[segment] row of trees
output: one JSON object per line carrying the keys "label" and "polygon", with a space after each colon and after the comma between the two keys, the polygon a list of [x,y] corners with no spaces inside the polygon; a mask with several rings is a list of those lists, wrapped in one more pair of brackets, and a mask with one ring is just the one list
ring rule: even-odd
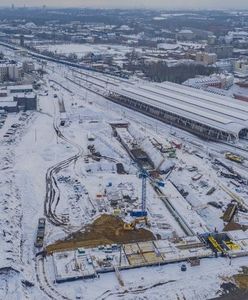
{"label": "row of trees", "polygon": [[178,83],[182,83],[190,78],[194,78],[198,75],[204,75],[208,76],[217,71],[215,67],[210,66],[206,66],[199,64],[184,64],[182,63],[174,65],[169,67],[165,62],[156,62],[158,63],[154,63],[147,65],[144,64],[141,69],[145,76],[149,78],[149,79],[157,82],[170,81]]}
{"label": "row of trees", "polygon": [[147,64],[143,63],[135,64],[130,64],[126,65],[126,68],[131,71],[142,71],[146,77],[153,81],[158,82],[169,81],[177,83],[182,83],[190,78],[194,78],[198,75],[203,75],[208,76],[218,71],[216,67],[210,66],[205,66],[201,64],[193,63],[179,63],[172,66],[168,66],[166,62],[159,61],[161,62],[155,62]]}

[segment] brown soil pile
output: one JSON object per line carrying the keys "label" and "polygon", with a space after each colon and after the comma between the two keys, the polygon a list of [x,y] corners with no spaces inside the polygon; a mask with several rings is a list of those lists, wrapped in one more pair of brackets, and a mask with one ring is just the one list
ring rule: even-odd
{"label": "brown soil pile", "polygon": [[242,269],[242,273],[238,274],[233,276],[236,283],[240,289],[248,289],[248,267],[243,267]]}
{"label": "brown soil pile", "polygon": [[120,244],[125,243],[143,241],[154,240],[155,238],[153,234],[148,230],[142,228],[128,231],[123,229],[124,224],[123,220],[117,217],[110,215],[105,214],[98,218],[91,224],[85,227],[83,231],[78,231],[69,235],[65,240],[61,240],[57,242],[46,247],[47,252],[50,253],[56,251],[60,251],[78,248],[81,247],[95,247],[101,245],[116,243]]}
{"label": "brown soil pile", "polygon": [[223,278],[226,282],[222,283],[221,287],[222,289],[222,295],[213,299],[214,300],[247,300],[248,298],[248,267],[244,266],[239,274],[234,275],[232,278]]}
{"label": "brown soil pile", "polygon": [[230,231],[237,230],[241,230],[245,231],[248,230],[248,226],[239,224],[240,223],[237,223],[232,220],[233,221],[231,221],[225,225],[223,231]]}

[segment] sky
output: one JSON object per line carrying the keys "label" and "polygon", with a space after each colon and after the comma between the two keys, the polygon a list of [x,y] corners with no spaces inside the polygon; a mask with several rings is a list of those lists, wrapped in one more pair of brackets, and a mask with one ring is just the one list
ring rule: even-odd
{"label": "sky", "polygon": [[236,9],[248,9],[248,0],[183,0],[68,0],[5,0],[0,0],[0,6],[10,6],[12,3],[17,6],[40,6],[44,5],[48,6],[65,7],[84,7],[113,8],[113,7],[120,8],[159,8],[170,9],[174,8],[177,9],[181,8],[196,9]]}

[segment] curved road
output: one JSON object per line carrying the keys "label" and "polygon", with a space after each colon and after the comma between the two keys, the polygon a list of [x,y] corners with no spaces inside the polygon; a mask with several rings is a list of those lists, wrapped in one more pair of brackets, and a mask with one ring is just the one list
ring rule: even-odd
{"label": "curved road", "polygon": [[61,217],[56,214],[56,209],[58,204],[60,200],[60,192],[56,180],[56,175],[63,169],[68,167],[72,164],[76,162],[83,154],[83,150],[81,146],[70,140],[63,135],[59,128],[57,121],[58,119],[55,114],[53,126],[56,133],[57,137],[63,140],[77,149],[77,154],[74,155],[56,164],[48,169],[46,175],[46,193],[44,207],[44,213],[47,218],[53,225],[58,226],[65,226],[69,224],[64,221]]}
{"label": "curved road", "polygon": [[[63,226],[65,230],[69,224],[59,216],[56,213],[56,209],[58,204],[60,200],[60,191],[58,187],[56,179],[56,175],[62,170],[68,167],[72,164],[75,164],[78,159],[83,156],[83,150],[81,146],[70,140],[63,135],[59,128],[57,123],[58,117],[57,119],[55,114],[53,126],[57,136],[62,139],[67,143],[71,145],[78,150],[76,154],[52,166],[47,170],[46,177],[46,191],[44,207],[44,213],[47,218],[53,225],[58,226]],[[101,158],[115,163],[119,162],[115,159],[110,157],[105,156],[101,156]],[[85,157],[92,157],[92,155],[85,155]]]}

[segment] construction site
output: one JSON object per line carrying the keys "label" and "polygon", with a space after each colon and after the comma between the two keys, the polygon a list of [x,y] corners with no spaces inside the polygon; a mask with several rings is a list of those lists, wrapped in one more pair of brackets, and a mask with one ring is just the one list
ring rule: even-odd
{"label": "construction site", "polygon": [[122,9],[85,8],[51,8],[52,1],[42,1],[48,4],[38,7],[20,7],[15,3],[1,10],[0,35],[0,168],[1,172],[0,181],[0,299],[13,300],[204,300],[248,300],[248,117],[247,94],[248,62],[246,58],[248,42],[248,12],[241,10],[192,10],[146,9],[143,2],[141,9]]}
{"label": "construction site", "polygon": [[[247,201],[248,185],[247,171],[248,165],[245,150],[237,151],[231,146],[213,144],[213,149],[208,148],[206,143],[187,134],[180,136],[171,125],[167,127],[160,121],[138,115],[100,96],[94,85],[95,80],[84,88],[84,79],[73,77],[74,72],[68,71],[70,80],[64,79],[58,83],[55,77],[50,74],[48,78],[49,90],[53,96],[54,114],[53,126],[56,137],[56,152],[55,163],[49,166],[46,172],[46,193],[44,207],[45,222],[43,226],[38,225],[36,238],[43,237],[34,243],[37,262],[37,272],[41,281],[58,283],[56,288],[48,286],[47,292],[54,296],[62,291],[66,294],[65,288],[69,282],[74,285],[83,281],[85,286],[93,284],[103,284],[110,273],[117,281],[118,289],[127,285],[126,273],[140,274],[138,270],[146,267],[163,268],[164,273],[170,265],[179,265],[179,269],[183,272],[204,266],[208,260],[211,265],[223,258],[237,261],[248,255],[248,205]],[[110,108],[113,112],[110,117],[108,113]]]}
{"label": "construction site", "polygon": [[[124,285],[120,271],[141,267],[154,266],[177,262],[186,262],[192,266],[200,265],[200,260],[204,258],[213,259],[220,256],[236,257],[248,255],[248,232],[243,232],[241,226],[231,233],[222,231],[228,226],[233,226],[240,210],[245,210],[245,205],[237,202],[228,204],[220,218],[223,222],[209,223],[209,216],[204,216],[200,211],[206,211],[206,205],[201,205],[189,202],[187,189],[178,184],[177,177],[179,173],[187,172],[191,186],[205,189],[206,199],[218,190],[224,192],[219,186],[212,186],[209,178],[204,179],[204,172],[194,165],[187,165],[182,160],[182,155],[193,156],[186,146],[174,139],[163,142],[156,136],[147,136],[125,121],[112,122],[103,124],[99,120],[93,122],[88,120],[85,149],[87,149],[79,169],[83,177],[83,184],[68,174],[70,169],[62,169],[57,179],[58,187],[68,198],[73,200],[75,196],[68,194],[67,188],[72,185],[76,197],[71,211],[58,203],[56,207],[56,216],[67,224],[79,227],[83,220],[87,220],[83,227],[52,243],[47,243],[44,248],[44,254],[53,265],[55,280],[58,283],[82,279],[97,278],[101,274],[114,271],[120,284]],[[112,137],[111,147],[95,132],[98,126],[106,126]],[[197,152],[192,154],[202,160]],[[75,218],[75,210],[79,216]],[[89,184],[94,181],[94,186]]]}
{"label": "construction site", "polygon": [[[123,285],[120,273],[121,270],[126,270],[139,267],[143,267],[161,265],[178,262],[188,262],[191,267],[200,266],[200,259],[205,258],[211,258],[224,254],[233,257],[244,256],[248,255],[248,234],[243,234],[239,231],[234,231],[231,235],[226,234],[211,236],[207,238],[209,242],[209,247],[207,247],[203,240],[195,236],[186,238],[176,241],[163,240],[129,243],[107,244],[92,248],[87,248],[80,247],[75,250],[68,251],[56,252],[52,256],[56,279],[55,280],[59,283],[72,280],[92,278],[99,276],[99,274],[109,272],[115,272],[120,284]],[[217,253],[214,256],[213,252]]]}

